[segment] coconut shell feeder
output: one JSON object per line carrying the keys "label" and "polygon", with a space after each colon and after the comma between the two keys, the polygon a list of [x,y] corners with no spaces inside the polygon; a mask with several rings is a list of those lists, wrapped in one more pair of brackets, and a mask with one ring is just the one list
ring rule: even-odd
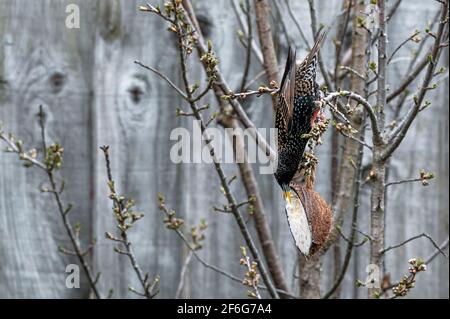
{"label": "coconut shell feeder", "polygon": [[290,230],[296,245],[303,255],[310,256],[316,253],[324,244],[327,240],[330,233],[333,218],[332,209],[320,195],[320,194],[313,190],[312,183],[307,183],[303,185],[291,182],[290,186],[294,190],[290,203],[286,203],[285,209]]}

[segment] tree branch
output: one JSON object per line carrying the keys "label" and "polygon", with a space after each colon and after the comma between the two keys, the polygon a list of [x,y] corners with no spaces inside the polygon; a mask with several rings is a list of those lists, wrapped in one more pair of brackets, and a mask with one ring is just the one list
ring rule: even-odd
{"label": "tree branch", "polygon": [[285,3],[288,10],[288,12],[295,25],[298,30],[303,42],[304,42],[308,50],[312,49],[311,48],[305,35],[298,21],[295,17],[291,7],[290,8],[289,0],[285,0]]}
{"label": "tree branch", "polygon": [[[319,35],[320,30],[318,30],[317,23],[317,19],[314,0],[308,0],[309,7],[311,19],[311,27],[313,35],[313,37],[316,41],[318,35]],[[324,64],[321,54],[320,50],[318,53],[318,62],[320,70],[326,86],[327,86],[327,90],[331,91],[333,88],[332,84],[328,76],[327,70]]]}
{"label": "tree branch", "polygon": [[[250,119],[244,110],[241,104],[235,100],[228,100],[239,120],[242,124],[244,128],[248,129],[249,133],[255,141],[259,148],[268,156],[269,160],[273,162],[276,158],[276,154],[273,148],[268,143],[265,138],[261,135],[254,124]],[[197,42],[195,43],[199,57],[202,57],[207,51],[206,45],[200,29],[193,9],[189,0],[183,0],[183,6],[187,13],[191,23],[197,31]],[[219,99],[224,94],[229,95],[232,91],[219,69],[216,69],[216,80],[213,86],[214,92]],[[206,66],[204,63],[203,65],[206,70]]]}
{"label": "tree branch", "polygon": [[340,268],[341,269],[339,274],[333,285],[328,292],[323,295],[322,299],[328,299],[339,287],[345,275],[349,265],[352,254],[353,248],[356,246],[354,242],[356,238],[356,235],[358,223],[359,199],[359,194],[361,186],[361,174],[362,172],[359,168],[361,167],[362,159],[364,153],[362,148],[360,148],[356,165],[358,169],[357,170],[356,180],[354,181],[353,190],[354,201],[353,203],[352,224],[350,237],[348,242],[343,264]]}
{"label": "tree branch", "polygon": [[[268,288],[270,295],[274,298],[280,298],[268,274],[262,259],[259,253],[239,210],[235,199],[230,190],[225,174],[217,157],[209,135],[207,131],[201,114],[196,104],[193,100],[187,73],[187,66],[185,50],[185,44],[180,34],[183,34],[183,27],[190,23],[182,18],[176,14],[174,15],[175,23],[175,30],[178,37],[178,43],[181,71],[182,79],[185,93],[192,111],[195,117],[199,122],[201,131],[214,163],[214,167],[219,177],[223,192],[228,202],[232,213],[237,223],[247,245],[252,254],[254,259],[258,264],[259,271],[264,282]],[[209,54],[207,59],[203,63],[208,70],[207,75],[217,78],[215,65],[209,64],[213,62],[211,46],[208,50],[203,52],[201,56],[204,54]],[[187,14],[184,18],[190,17],[192,21],[192,8],[189,1],[184,1],[184,8],[188,8]],[[175,10],[184,10],[183,7],[176,1],[172,2]],[[196,28],[199,35],[200,29]],[[194,28],[197,23],[193,23]],[[200,39],[196,42],[201,43]]]}
{"label": "tree branch", "polygon": [[441,15],[440,22],[431,54],[427,58],[427,65],[428,65],[424,79],[418,93],[414,98],[414,105],[407,114],[403,123],[401,123],[400,127],[395,133],[396,135],[389,136],[389,142],[385,149],[381,155],[381,159],[385,161],[388,159],[401,143],[408,132],[409,128],[419,112],[433,77],[435,69],[439,60],[441,49],[440,45],[443,38],[445,27],[448,23],[448,13],[449,5],[448,0],[446,0],[441,9]]}
{"label": "tree branch", "polygon": [[[252,39],[250,42],[250,48],[260,64],[263,65],[263,58],[262,53],[255,40],[251,31],[253,31],[248,28],[248,21],[247,19],[247,23],[245,23],[240,14],[237,6],[235,2],[235,0],[232,0],[231,2],[233,10],[236,16],[243,33],[243,38],[244,36],[247,40],[250,38],[250,34],[252,34]],[[249,45],[248,41],[245,45],[246,49],[248,49]],[[249,12],[248,16],[246,12],[246,17],[251,17],[250,13]]]}
{"label": "tree branch", "polygon": [[389,251],[403,246],[408,243],[412,241],[423,237],[428,239],[439,253],[441,253],[445,258],[449,258],[446,254],[433,239],[431,236],[425,233],[424,233],[417,235],[410,238],[396,245],[393,245],[381,250],[379,253],[384,254]]}
{"label": "tree branch", "polygon": [[[436,250],[425,259],[424,263],[427,265],[431,263],[437,256],[441,254],[441,252],[445,250],[448,247],[449,243],[449,237],[447,237],[447,239],[442,242]],[[393,288],[394,287],[398,286],[400,282],[396,282],[394,283],[389,285],[385,287],[383,287],[383,292]],[[411,274],[406,278],[409,280],[412,278],[413,274]]]}
{"label": "tree branch", "polygon": [[[210,269],[231,280],[235,282],[242,283],[242,279],[234,275],[229,273],[222,269],[205,261],[198,253],[196,249],[194,248],[181,230],[177,228],[173,228],[173,229],[193,255],[205,268]],[[164,203],[160,201],[159,208],[166,216],[170,216],[170,211]],[[298,297],[287,292],[279,289],[277,289],[277,292],[288,296],[295,299]],[[259,285],[258,288],[260,289],[269,290],[266,286]]]}
{"label": "tree branch", "polygon": [[179,283],[176,291],[175,298],[175,299],[179,299],[181,296],[183,289],[185,281],[185,278],[187,273],[187,269],[188,269],[191,262],[192,258],[194,254],[192,250],[190,250],[183,264],[182,270],[181,270]]}
{"label": "tree branch", "polygon": [[[267,214],[264,207],[263,202],[252,167],[248,160],[248,157],[245,151],[244,137],[239,133],[237,121],[231,116],[224,115],[219,122],[223,127],[231,128],[238,133],[228,137],[235,141],[232,143],[234,152],[237,158],[238,165],[243,184],[248,198],[252,198],[251,205],[254,207],[253,216],[258,237],[261,244],[262,250],[268,265],[269,271],[272,276],[276,287],[285,291],[289,292],[289,290],[275,245],[266,216]],[[224,114],[230,113],[225,110]]]}
{"label": "tree branch", "polygon": [[278,64],[273,41],[271,30],[271,26],[269,20],[269,12],[270,8],[266,0],[254,0],[255,8],[256,22],[257,26],[259,39],[264,61],[263,65],[269,82],[278,81],[278,70],[277,68]]}
{"label": "tree branch", "polygon": [[361,96],[353,92],[349,91],[340,91],[336,92],[332,92],[328,94],[324,99],[325,102],[329,102],[335,98],[340,97],[346,97],[355,101],[362,105],[368,114],[371,122],[371,127],[374,139],[374,141],[382,141],[381,133],[380,133],[378,125],[377,117],[373,108],[369,102]]}
{"label": "tree branch", "polygon": [[63,203],[61,196],[63,189],[58,187],[53,171],[61,167],[62,161],[62,155],[64,150],[60,145],[54,144],[47,148],[45,126],[45,114],[42,105],[40,105],[38,115],[41,134],[42,149],[44,156],[43,162],[36,159],[36,151],[25,152],[23,148],[23,144],[20,140],[16,141],[12,134],[8,137],[4,135],[0,126],[0,139],[4,141],[9,147],[8,151],[13,152],[18,154],[20,159],[25,162],[27,167],[31,164],[45,171],[51,188],[46,188],[43,192],[51,193],[57,205],[58,210],[67,234],[75,251],[71,252],[60,246],[59,250],[64,253],[76,256],[83,269],[93,293],[97,299],[101,299],[101,295],[96,285],[99,274],[94,276],[90,267],[85,258],[85,253],[91,249],[83,250],[79,242],[78,235],[80,230],[78,226],[73,227],[68,217],[68,213],[73,206],[70,204],[66,207]]}
{"label": "tree branch", "polygon": [[[249,73],[251,61],[251,51],[252,47],[251,44],[253,41],[253,35],[252,26],[251,11],[250,0],[245,0],[245,9],[243,8],[244,4],[242,4],[242,10],[244,13],[246,17],[247,27],[247,42],[246,55],[245,59],[243,76],[242,77],[239,91],[243,91],[246,85]],[[234,5],[234,0],[232,0],[232,1]]]}
{"label": "tree branch", "polygon": [[403,46],[409,42],[414,40],[420,33],[419,29],[418,31],[417,29],[414,33],[405,40],[400,43],[397,47],[392,53],[388,59],[386,63],[386,65],[389,65],[395,55]]}
{"label": "tree branch", "polygon": [[129,286],[129,290],[148,299],[154,298],[159,291],[154,291],[159,281],[160,280],[156,277],[153,282],[149,282],[148,274],[143,273],[138,263],[131,243],[128,237],[127,230],[133,226],[136,221],[140,219],[143,215],[137,214],[131,210],[134,205],[134,201],[130,199],[125,198],[117,193],[111,171],[109,152],[109,145],[105,145],[100,147],[104,154],[106,170],[108,181],[108,186],[110,193],[109,197],[113,203],[113,210],[117,225],[120,231],[120,241],[118,240],[109,233],[106,234],[106,237],[115,241],[119,241],[125,248],[125,252],[116,246],[115,251],[128,257],[134,271],[143,289],[143,293],[137,291],[133,288]]}
{"label": "tree branch", "polygon": [[159,71],[136,60],[134,63],[154,73],[167,82],[184,100],[187,100],[187,97],[185,93],[177,86],[165,75]]}

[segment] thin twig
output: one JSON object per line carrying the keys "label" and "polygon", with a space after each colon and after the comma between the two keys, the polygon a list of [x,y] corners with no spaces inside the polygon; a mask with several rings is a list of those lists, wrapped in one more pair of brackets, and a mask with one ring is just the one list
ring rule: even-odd
{"label": "thin twig", "polygon": [[207,85],[205,89],[195,97],[193,97],[193,101],[196,102],[197,102],[203,98],[211,90],[213,83],[214,82],[210,80]]}
{"label": "thin twig", "polygon": [[[231,280],[235,282],[242,283],[242,279],[234,275],[229,273],[222,269],[214,265],[209,263],[202,258],[195,249],[192,245],[188,239],[180,229],[173,229],[193,255],[205,268],[210,269]],[[169,217],[170,211],[164,203],[160,203],[160,210]],[[286,295],[292,298],[297,299],[298,297],[287,292],[283,290],[277,289],[279,293]],[[268,288],[262,285],[258,285],[259,289],[267,290]]]}
{"label": "thin twig", "polygon": [[353,92],[349,91],[339,91],[337,92],[332,92],[328,94],[324,99],[325,102],[330,102],[334,99],[338,97],[347,97],[357,102],[362,105],[368,114],[371,122],[371,127],[375,142],[376,141],[381,141],[382,139],[380,131],[378,125],[377,117],[373,108],[371,104],[365,99],[361,96]]}
{"label": "thin twig", "polygon": [[411,237],[404,241],[396,245],[393,245],[388,247],[384,249],[379,252],[380,254],[384,254],[389,251],[403,246],[408,243],[414,240],[424,237],[428,239],[432,244],[435,248],[437,250],[446,258],[449,258],[446,254],[439,246],[434,240],[431,236],[425,233],[424,233]]}
{"label": "thin twig", "polygon": [[36,166],[45,171],[46,171],[46,165],[41,162],[37,160],[25,152],[21,151],[18,147],[14,140],[11,139],[7,137],[4,133],[0,131],[0,139],[4,141],[8,146],[8,151],[10,151],[19,154],[20,158],[31,163]]}
{"label": "thin twig", "polygon": [[396,49],[393,51],[391,55],[388,59],[386,63],[388,65],[389,65],[396,53],[406,44],[410,41],[414,40],[420,33],[421,32],[417,30],[409,37],[398,45]]}
{"label": "thin twig", "polygon": [[355,75],[361,79],[365,81],[367,80],[367,77],[364,75],[358,72],[352,68],[348,66],[341,66],[341,69],[346,70]]}
{"label": "thin twig", "polygon": [[136,60],[134,63],[146,69],[151,71],[167,82],[183,99],[187,100],[187,97],[185,93],[177,86],[165,75],[159,71]]}
{"label": "thin twig", "polygon": [[[311,19],[311,27],[314,39],[317,40],[317,36],[319,36],[319,34],[320,30],[318,29],[317,22],[317,18],[316,13],[315,4],[314,0],[308,0],[309,7]],[[328,76],[328,72],[324,64],[320,50],[318,53],[318,62],[321,73],[326,86],[329,91],[333,90],[333,87],[331,82]]]}
{"label": "thin twig", "polygon": [[[362,246],[370,240],[369,237],[365,237],[358,243],[352,243],[353,247],[358,247]],[[342,239],[348,243],[351,243],[351,240],[344,235],[341,229],[341,227],[336,227],[337,230]],[[358,231],[355,227],[355,232],[359,233],[358,232]]]}
{"label": "thin twig", "polygon": [[[226,128],[230,128],[236,133],[229,136],[232,141],[232,146],[234,154],[238,157],[237,162],[243,186],[244,186],[248,200],[237,205],[239,206],[248,204],[252,205],[253,212],[252,216],[259,241],[261,244],[262,252],[267,262],[269,272],[271,273],[276,287],[289,292],[289,288],[286,282],[280,259],[276,249],[274,241],[270,230],[270,226],[266,218],[267,212],[264,207],[263,199],[251,164],[246,153],[242,151],[245,147],[244,137],[239,132],[239,125],[236,119],[232,116],[228,116],[230,105],[224,105],[221,110],[223,114],[219,123]],[[229,207],[225,207],[229,211]]]}
{"label": "thin twig", "polygon": [[222,96],[223,99],[238,99],[243,100],[250,96],[255,95],[259,97],[260,96],[264,94],[268,94],[272,95],[278,92],[278,88],[270,88],[265,86],[261,86],[258,90],[250,90],[243,92],[238,93],[230,92],[229,94],[223,95]]}
{"label": "thin twig", "polygon": [[[261,134],[254,124],[250,119],[240,103],[236,100],[229,100],[229,103],[232,107],[237,117],[242,124],[244,128],[248,130],[249,134],[255,141],[259,148],[264,152],[271,162],[275,161],[276,155],[275,151]],[[197,38],[196,46],[199,56],[200,57],[207,53],[206,43],[197,24],[195,13],[189,1],[185,1],[184,5],[192,25],[198,30],[197,34],[198,40]],[[227,95],[232,91],[229,85],[218,68],[216,74],[217,80],[214,84],[213,88],[216,95],[219,99],[223,94]],[[206,68],[205,64],[202,65]]]}
{"label": "thin twig", "polygon": [[[361,187],[361,178],[362,172],[361,170],[362,160],[364,152],[362,148],[360,148],[358,155],[356,166],[357,175],[353,185],[353,191],[354,197],[352,217],[352,226],[349,239],[347,242],[347,247],[345,255],[343,265],[339,268],[341,269],[333,285],[328,292],[323,295],[322,299],[328,299],[339,287],[347,271],[350,261],[352,254],[353,249],[355,246],[355,242],[357,231],[358,220],[359,204],[359,195]],[[365,243],[364,239],[361,244],[357,245],[361,245]],[[364,130],[361,137],[364,138]],[[337,227],[338,231],[340,232],[340,227]]]}
{"label": "thin twig", "polygon": [[[246,16],[247,26],[247,42],[246,55],[244,65],[244,70],[243,74],[239,88],[240,91],[243,91],[246,85],[250,69],[251,61],[251,52],[252,48],[251,44],[253,41],[253,33],[252,26],[251,11],[250,0],[245,0],[245,10],[243,7],[242,10]],[[234,3],[234,0],[231,1]]]}
{"label": "thin twig", "polygon": [[439,254],[442,254],[442,250],[443,251],[448,247],[449,243],[449,237],[447,237],[447,238],[444,242],[440,244],[438,249],[437,249],[425,259],[425,263],[428,264],[434,260]]}
{"label": "thin twig", "polygon": [[[426,258],[424,263],[427,265],[431,263],[437,256],[441,255],[444,250],[449,246],[449,237],[446,238],[438,247],[438,249],[437,249]],[[387,290],[391,289],[399,284],[399,282],[395,282],[385,287],[383,287],[383,291],[387,291]],[[411,278],[412,274],[411,275],[407,278]]]}
{"label": "thin twig", "polygon": [[292,8],[290,7],[289,0],[285,0],[285,3],[288,10],[288,12],[290,16],[298,30],[302,39],[308,50],[312,49],[311,48],[305,35],[297,19],[295,17]]}
{"label": "thin twig", "polygon": [[[65,208],[60,197],[60,193],[57,191],[56,182],[53,173],[53,169],[54,165],[50,165],[51,169],[48,164],[46,167],[46,172],[50,183],[53,196],[57,204],[58,210],[62,218],[64,226],[72,244],[79,261],[81,264],[84,270],[93,293],[97,299],[101,299],[101,295],[97,288],[96,283],[99,278],[95,279],[91,271],[90,267],[84,257],[83,253],[76,235],[68,218],[67,212],[69,208]],[[45,127],[45,114],[41,105],[39,109],[39,123],[41,130],[42,144],[45,153],[47,149]]]}
{"label": "thin twig", "polygon": [[193,256],[193,252],[194,251],[190,250],[183,264],[182,270],[181,270],[179,283],[176,291],[175,298],[175,299],[179,299],[183,290],[186,275]]}
{"label": "thin twig", "polygon": [[[73,253],[61,247],[60,247],[65,253],[77,256],[78,259],[85,273],[93,293],[97,299],[101,299],[101,295],[97,288],[96,284],[98,280],[98,274],[96,280],[85,258],[86,253],[91,250],[89,247],[83,251],[78,240],[77,235],[79,230],[74,230],[74,229],[68,218],[68,213],[72,207],[70,204],[65,207],[60,196],[63,189],[63,187],[58,188],[53,172],[55,168],[55,163],[50,161],[44,163],[31,156],[21,149],[21,144],[3,134],[0,127],[0,139],[6,143],[11,151],[18,154],[20,159],[37,167],[45,171],[50,183],[50,189],[47,191],[52,194],[54,198],[65,229],[68,235],[74,250]],[[41,131],[42,144],[44,156],[47,154],[47,149],[45,127],[45,114],[42,105],[39,108],[39,124]]]}
{"label": "thin twig", "polygon": [[[232,0],[231,2],[233,10],[237,18],[239,24],[244,34],[243,36],[248,39],[249,35],[248,29],[241,15],[235,2],[235,0]],[[252,40],[250,43],[251,50],[257,59],[260,64],[263,65],[263,58],[262,53],[252,36]],[[246,45],[246,49],[248,45],[248,43],[247,42]]]}
{"label": "thin twig", "polygon": [[259,275],[256,273],[256,269],[253,267],[251,262],[249,256],[243,256],[245,257],[241,259],[241,263],[244,263],[246,268],[247,268],[246,277],[243,281],[244,285],[249,285],[252,289],[252,291],[249,291],[249,295],[258,299],[262,299],[258,288],[258,279]]}
{"label": "thin twig", "polygon": [[[251,79],[248,82],[242,91],[248,90],[251,86],[253,84],[266,74],[266,70],[263,70],[258,73]],[[281,71],[284,67],[284,65],[278,65],[278,71]]]}
{"label": "thin twig", "polygon": [[[418,64],[414,67],[426,43],[426,39],[431,38],[429,31],[421,42],[417,51],[411,61],[407,69],[406,73],[404,77],[405,79],[398,88],[392,91],[387,97],[387,102],[390,102],[399,95],[405,91],[408,87],[418,76],[421,72],[426,66],[428,62],[428,56],[430,53],[426,54]],[[440,10],[438,10],[429,28],[431,31],[439,19],[440,14]]]}
{"label": "thin twig", "polygon": [[[335,43],[335,59],[334,80],[334,84],[336,88],[340,87],[339,67],[340,68],[345,70],[346,66],[341,64],[341,58],[342,48],[344,44],[345,37],[348,27],[350,19],[352,4],[352,0],[343,1],[342,6],[346,11],[345,15],[339,19],[339,22],[337,27]],[[353,68],[350,69],[354,71],[359,75]]]}
{"label": "thin twig", "polygon": [[417,65],[414,69],[403,81],[398,88],[392,91],[387,97],[387,103],[390,103],[392,100],[405,91],[405,90],[417,77],[427,65],[429,63],[427,54]]}
{"label": "thin twig", "polygon": [[[269,14],[270,8],[267,0],[255,0],[254,3],[255,10],[256,22],[258,33],[259,40],[263,57],[263,65],[266,72],[267,78],[269,83],[278,80],[278,65],[276,53],[271,30],[271,25],[269,21]],[[276,101],[273,97],[272,102],[274,110],[276,106]]]}
{"label": "thin twig", "polygon": [[[127,215],[131,215],[130,207],[130,200],[125,201],[116,191],[114,182],[112,176],[109,153],[109,146],[105,145],[101,147],[105,158],[105,163],[109,189],[110,191],[110,198],[113,202],[113,208],[118,225],[117,225],[120,230],[120,236],[121,242],[125,248],[125,251],[122,250],[116,247],[115,251],[120,254],[126,255],[129,259],[133,269],[143,289],[143,293],[137,291],[133,288],[129,286],[129,290],[148,299],[153,298],[158,293],[153,291],[158,281],[157,277],[151,284],[148,275],[143,273],[138,263],[131,243],[128,237],[127,228],[132,225],[127,223]],[[115,238],[108,234],[107,233],[107,238]],[[131,223],[134,223],[134,217]]]}
{"label": "thin twig", "polygon": [[396,185],[401,184],[415,182],[423,182],[423,179],[421,178],[414,178],[412,179],[402,180],[389,182],[385,184],[385,188],[386,188],[392,185]]}
{"label": "thin twig", "polygon": [[[386,83],[387,55],[387,32],[386,25],[385,8],[385,4],[384,0],[382,0],[378,3],[380,18],[379,26],[378,47],[378,62],[376,74],[377,84],[377,118],[378,124],[381,129],[384,129],[385,123],[385,116],[386,94],[387,90]],[[374,140],[374,143],[380,144],[381,140],[378,141]]]}
{"label": "thin twig", "polygon": [[281,28],[282,30],[287,43],[288,47],[291,47],[292,46],[292,42],[289,31],[290,31],[288,27],[285,22],[285,20],[282,15],[280,7],[278,3],[278,1],[274,1],[273,0],[272,5],[275,9],[277,16],[277,20],[276,22],[281,25]]}
{"label": "thin twig", "polygon": [[[227,178],[216,155],[212,140],[207,131],[203,119],[202,115],[198,110],[198,108],[195,102],[193,102],[187,71],[187,66],[185,50],[185,45],[183,42],[183,38],[179,35],[183,33],[179,15],[174,15],[176,32],[178,36],[178,44],[181,72],[184,89],[187,100],[196,119],[199,121],[202,134],[203,135],[213,161],[214,167],[219,177],[223,192],[227,200],[237,223],[247,245],[252,254],[255,261],[258,265],[259,270],[264,282],[268,288],[270,295],[274,298],[279,298],[278,292],[276,290],[271,279],[268,274],[265,266],[258,250],[251,236],[248,228],[237,206],[237,202],[231,192],[227,182]],[[183,7],[176,1],[172,1],[173,7],[183,10]],[[189,11],[185,17],[190,17]],[[191,5],[185,3],[187,7]],[[204,52],[210,52],[210,49]],[[197,24],[193,24],[194,28]],[[187,23],[185,20],[183,24]]]}
{"label": "thin twig", "polygon": [[338,130],[339,133],[345,137],[350,139],[356,142],[369,149],[369,150],[373,150],[373,147],[368,144],[364,141],[360,139],[359,139],[354,136],[350,134],[345,133],[343,130]]}
{"label": "thin twig", "polygon": [[426,57],[427,61],[426,64],[428,65],[425,76],[418,92],[415,97],[413,106],[407,114],[404,121],[400,124],[398,129],[395,131],[395,135],[390,134],[388,145],[381,155],[381,159],[385,161],[388,159],[401,143],[406,135],[412,123],[420,111],[423,101],[429,89],[430,83],[433,78],[434,72],[440,57],[442,51],[440,46],[441,42],[444,37],[444,31],[448,23],[448,11],[449,5],[448,0],[442,5],[440,21],[436,37],[431,54]]}

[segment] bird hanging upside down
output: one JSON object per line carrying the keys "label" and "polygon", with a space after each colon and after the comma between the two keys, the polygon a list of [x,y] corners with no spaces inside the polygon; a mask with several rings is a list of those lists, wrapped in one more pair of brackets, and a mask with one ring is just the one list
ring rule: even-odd
{"label": "bird hanging upside down", "polygon": [[[308,135],[317,119],[321,116],[319,87],[316,80],[317,55],[325,33],[321,33],[307,57],[301,63],[297,64],[295,51],[289,48],[286,64],[279,91],[275,117],[275,126],[278,131],[278,162],[275,177],[283,192],[283,196],[287,204],[286,209],[289,226],[297,246],[304,255],[309,255],[317,251],[328,237],[331,228],[332,214],[330,207],[320,195],[312,189],[313,182],[311,180],[303,186],[293,181],[294,176],[298,175],[302,162],[303,155],[309,139]],[[291,198],[292,190],[295,198]]]}

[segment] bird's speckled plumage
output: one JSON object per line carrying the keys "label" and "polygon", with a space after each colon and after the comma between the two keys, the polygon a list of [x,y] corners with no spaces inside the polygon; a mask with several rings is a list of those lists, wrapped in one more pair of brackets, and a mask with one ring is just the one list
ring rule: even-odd
{"label": "bird's speckled plumage", "polygon": [[317,56],[320,45],[324,35],[321,34],[308,55],[301,63],[297,64],[295,51],[290,48],[288,54],[285,69],[281,83],[275,117],[275,126],[278,130],[278,164],[275,176],[278,182],[283,189],[287,189],[298,168],[308,141],[308,139],[302,137],[302,135],[309,133],[319,110],[315,102],[320,99],[320,93],[316,78]]}

